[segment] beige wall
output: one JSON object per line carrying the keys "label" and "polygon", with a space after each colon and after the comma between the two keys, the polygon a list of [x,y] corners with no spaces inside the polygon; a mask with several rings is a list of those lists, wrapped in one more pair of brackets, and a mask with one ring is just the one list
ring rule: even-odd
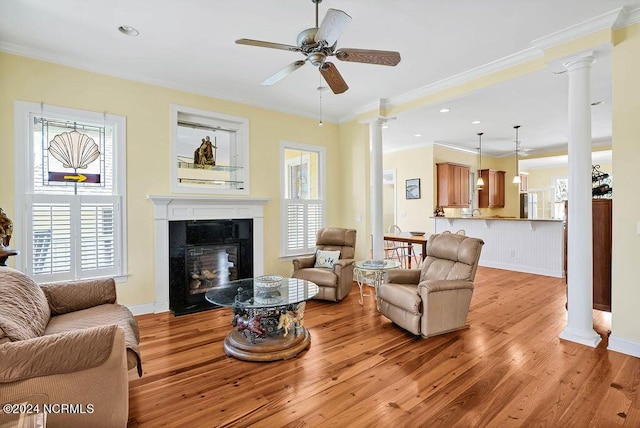
{"label": "beige wall", "polygon": [[[340,155],[338,126],[330,123],[318,128],[317,121],[240,104],[103,75],[8,54],[0,53],[0,152],[2,156],[0,206],[14,220],[14,176],[23,172],[14,163],[14,145],[13,100],[20,100],[121,115],[127,118],[127,156],[128,254],[129,280],[118,286],[119,300],[128,305],[151,303],[155,298],[153,254],[153,215],[152,204],[147,198],[147,194],[170,194],[170,107],[172,103],[249,118],[250,122],[251,196],[272,198],[265,206],[265,272],[288,274],[291,268],[291,261],[280,261],[280,210],[279,145],[282,140],[324,146],[327,150],[327,224],[332,225],[343,225],[342,198],[345,180],[342,174],[351,160]],[[354,177],[347,173],[346,183],[352,183]]]}
{"label": "beige wall", "polygon": [[[431,222],[429,217],[433,215],[434,190],[433,157],[433,147],[429,145],[408,150],[393,152],[384,155],[383,159],[384,169],[396,169],[396,187],[397,215],[396,224],[404,231],[431,231]],[[406,180],[420,178],[421,195],[420,199],[406,199]]]}
{"label": "beige wall", "polygon": [[615,32],[615,46],[613,54],[613,155],[612,168],[614,184],[613,220],[612,313],[612,335],[640,343],[640,313],[638,306],[640,299],[640,237],[638,233],[640,217],[640,197],[638,197],[638,176],[640,161],[640,57],[640,23]]}

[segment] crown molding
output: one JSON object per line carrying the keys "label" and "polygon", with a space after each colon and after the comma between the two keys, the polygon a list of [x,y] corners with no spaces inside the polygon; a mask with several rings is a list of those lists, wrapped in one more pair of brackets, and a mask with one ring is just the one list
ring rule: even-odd
{"label": "crown molding", "polygon": [[612,28],[621,15],[623,15],[623,8],[621,7],[572,26],[554,33],[539,38],[532,41],[531,44],[536,47],[543,50],[556,46],[607,28]]}
{"label": "crown molding", "polygon": [[640,7],[632,8],[628,6],[624,6],[622,9],[622,12],[616,21],[613,26],[614,29],[618,29],[626,27],[640,22]]}
{"label": "crown molding", "polygon": [[[318,114],[306,112],[294,109],[276,108],[272,105],[267,103],[261,103],[251,99],[230,94],[213,91],[208,88],[186,85],[178,85],[166,81],[131,75],[121,72],[117,67],[109,68],[98,68],[86,63],[67,60],[46,52],[2,41],[0,41],[0,51],[33,59],[100,74],[165,88],[214,98],[278,112],[316,120],[318,120]],[[339,117],[330,115],[323,115],[323,122],[336,124],[339,123]]]}

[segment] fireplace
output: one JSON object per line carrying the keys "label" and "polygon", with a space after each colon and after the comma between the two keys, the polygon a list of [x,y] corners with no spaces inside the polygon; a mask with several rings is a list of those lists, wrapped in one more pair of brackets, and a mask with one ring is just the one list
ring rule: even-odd
{"label": "fireplace", "polygon": [[[175,195],[149,195],[148,199],[154,204],[155,251],[154,255],[155,273],[155,300],[153,304],[153,312],[165,312],[170,310],[170,270],[175,251],[174,238],[170,233],[174,223],[184,222],[184,229],[189,231],[180,242],[184,249],[183,260],[186,268],[188,250],[192,250],[194,256],[201,251],[218,260],[219,266],[227,265],[229,277],[236,275],[240,278],[262,275],[264,267],[264,206],[269,200],[268,198],[246,197],[222,197]],[[249,221],[251,225],[251,239],[245,236],[248,226],[232,226],[230,230],[228,221],[235,222],[240,220]],[[242,237],[249,246],[244,247],[242,243],[230,242],[228,238],[233,236]],[[218,275],[218,272],[197,272],[207,280],[206,276]],[[222,221],[223,226],[210,227],[213,221]],[[215,283],[202,281],[201,285],[210,286]],[[220,270],[214,265],[203,270]],[[252,256],[245,252],[244,248],[251,248]],[[204,258],[203,263],[214,263],[210,259]],[[203,241],[204,238],[213,238],[213,242]],[[185,267],[183,283],[187,283]],[[245,256],[249,261],[242,261]],[[187,223],[193,226],[187,228]],[[209,303],[209,308],[215,307]],[[191,301],[190,295],[186,300]],[[229,266],[232,262],[236,266]],[[227,275],[226,271],[220,275]]]}
{"label": "fireplace", "polygon": [[169,308],[176,316],[211,309],[216,307],[204,299],[206,292],[234,280],[253,277],[253,219],[208,219],[206,220],[182,220],[169,222]]}

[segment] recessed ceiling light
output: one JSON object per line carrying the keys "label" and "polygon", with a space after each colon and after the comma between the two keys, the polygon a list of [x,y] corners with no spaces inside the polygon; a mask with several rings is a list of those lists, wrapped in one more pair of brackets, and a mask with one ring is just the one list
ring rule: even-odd
{"label": "recessed ceiling light", "polygon": [[415,136],[413,137],[416,137],[417,138],[422,136],[423,135],[418,133],[413,135]]}
{"label": "recessed ceiling light", "polygon": [[125,35],[134,37],[140,35],[139,31],[135,28],[131,26],[125,25],[121,25],[123,26],[118,27],[118,31]]}
{"label": "recessed ceiling light", "polygon": [[599,105],[604,104],[604,101],[596,101],[594,102],[593,103],[592,101],[591,106],[595,106]]}
{"label": "recessed ceiling light", "polygon": [[439,110],[441,113],[445,113],[450,111],[450,109],[448,108],[443,108]]}
{"label": "recessed ceiling light", "polygon": [[475,125],[475,124],[479,124],[482,122],[479,120],[475,120],[471,122],[471,123]]}

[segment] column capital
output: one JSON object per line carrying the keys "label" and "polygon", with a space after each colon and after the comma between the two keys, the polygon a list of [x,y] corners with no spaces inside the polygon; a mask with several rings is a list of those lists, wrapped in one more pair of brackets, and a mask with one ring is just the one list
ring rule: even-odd
{"label": "column capital", "polygon": [[392,120],[395,120],[396,118],[395,116],[391,117],[381,116],[377,116],[379,117],[373,117],[363,120],[359,121],[359,123],[361,123],[371,125],[376,125],[382,127]]}
{"label": "column capital", "polygon": [[562,59],[562,66],[569,72],[575,69],[589,67],[596,61],[595,52],[589,51],[570,57]]}

